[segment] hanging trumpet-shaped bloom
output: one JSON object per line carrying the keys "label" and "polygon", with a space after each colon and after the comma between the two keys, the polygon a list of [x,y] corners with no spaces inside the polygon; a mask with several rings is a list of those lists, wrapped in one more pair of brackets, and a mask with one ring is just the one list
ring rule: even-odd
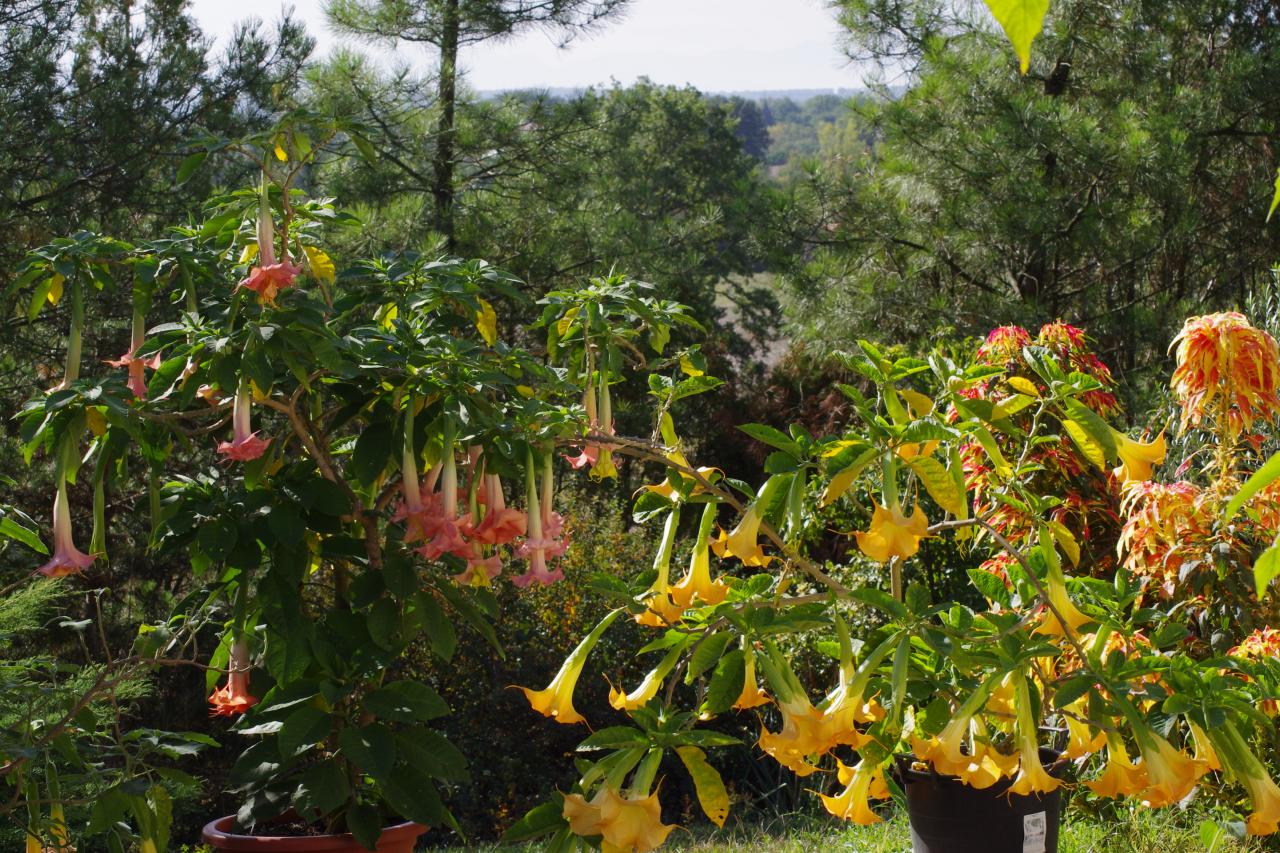
{"label": "hanging trumpet-shaped bloom", "polygon": [[1211,771],[1218,771],[1222,769],[1220,761],[1213,746],[1204,730],[1193,722],[1189,722],[1195,749],[1193,760],[1197,767],[1197,778]]}
{"label": "hanging trumpet-shaped bloom", "polygon": [[136,356],[137,350],[143,345],[145,334],[145,317],[136,303],[133,316],[130,349],[118,359],[105,362],[114,367],[126,367],[128,376],[127,385],[137,400],[145,400],[146,394],[145,369],[155,370],[160,366],[161,356],[158,352],[149,359]]}
{"label": "hanging trumpet-shaped bloom", "polygon": [[722,529],[718,539],[710,544],[719,558],[736,558],[747,566],[760,567],[767,566],[774,558],[764,553],[759,542],[759,529],[763,519],[763,512],[771,502],[774,494],[782,481],[771,477],[760,490],[755,500],[749,505],[733,531],[726,534]]}
{"label": "hanging trumpet-shaped bloom", "polygon": [[977,756],[965,753],[965,741],[970,732],[972,718],[983,705],[990,688],[985,684],[969,696],[956,710],[941,731],[927,740],[913,736],[912,745],[916,757],[931,764],[939,774],[961,776],[968,773]]}
{"label": "hanging trumpet-shaped bloom", "polygon": [[719,604],[727,595],[729,587],[720,580],[712,580],[710,572],[710,533],[715,521],[718,505],[711,501],[704,508],[692,554],[688,574],[670,589],[671,599],[682,608],[690,607],[695,599],[709,605]]}
{"label": "hanging trumpet-shaped bloom", "polygon": [[454,582],[460,585],[476,587],[488,587],[493,579],[501,573],[503,566],[501,555],[495,554],[485,556],[478,551],[478,547],[473,544],[474,553],[468,556],[466,568],[461,572],[453,576]]}
{"label": "hanging trumpet-shaped bloom", "polygon": [[[1044,582],[1046,597],[1051,607],[1046,607],[1034,632],[1058,637],[1077,634],[1081,626],[1096,620],[1078,610],[1068,595],[1063,574],[1060,566],[1054,564],[1049,566]],[[1065,620],[1065,626],[1061,620]]]}
{"label": "hanging trumpet-shaped bloom", "polygon": [[755,669],[755,653],[744,638],[743,644],[744,662],[744,683],[742,691],[732,707],[737,710],[746,710],[766,704],[770,701],[768,695],[760,689]]}
{"label": "hanging trumpet-shaped bloom", "polygon": [[447,553],[466,559],[476,556],[471,545],[463,536],[463,527],[469,519],[468,515],[458,516],[458,480],[454,440],[455,432],[452,420],[446,418],[442,438],[441,472],[439,477],[440,487],[424,505],[423,529],[426,540],[416,551],[429,560],[437,560]]}
{"label": "hanging trumpet-shaped bloom", "polygon": [[1133,440],[1119,431],[1112,430],[1121,465],[1112,472],[1123,483],[1135,481],[1146,481],[1151,479],[1153,466],[1163,462],[1168,452],[1163,430],[1153,441],[1146,443]]}
{"label": "hanging trumpet-shaped bloom", "polygon": [[35,571],[46,577],[60,577],[80,573],[94,562],[93,556],[79,551],[73,540],[73,532],[65,477],[60,470],[53,510],[53,528],[54,550],[50,559]]}
{"label": "hanging trumpet-shaped bloom", "polygon": [[1145,769],[1137,765],[1130,759],[1123,741],[1117,732],[1107,734],[1107,761],[1101,776],[1095,780],[1086,780],[1085,784],[1097,795],[1102,797],[1115,798],[1133,795],[1147,787]]}
{"label": "hanging trumpet-shaped bloom", "polygon": [[1171,386],[1181,405],[1181,427],[1197,426],[1211,419],[1226,417],[1229,434],[1236,436],[1251,429],[1256,420],[1272,421],[1280,410],[1280,397],[1277,386],[1280,381],[1280,350],[1271,334],[1253,327],[1243,315],[1234,311],[1189,318],[1175,340],[1177,366],[1171,378]]}
{"label": "hanging trumpet-shaped bloom", "polygon": [[1052,792],[1062,783],[1046,772],[1040,757],[1037,737],[1038,727],[1031,705],[1029,685],[1027,677],[1017,677],[1015,684],[1015,703],[1017,707],[1016,739],[1020,761],[1018,774],[1009,788],[1010,793],[1021,795]]}
{"label": "hanging trumpet-shaped bloom", "polygon": [[654,567],[657,574],[653,583],[640,599],[646,609],[634,617],[636,622],[647,627],[666,627],[678,621],[684,608],[673,601],[669,582],[670,562],[680,515],[680,509],[678,505],[672,508],[667,517],[658,550],[655,556]]}
{"label": "hanging trumpet-shaped bloom", "polygon": [[[526,533],[528,521],[525,513],[515,509],[506,507],[500,477],[495,474],[485,474],[484,479],[484,495],[485,513],[484,517],[471,533],[470,538],[487,545],[505,545]],[[546,509],[544,505],[544,535]]]}
{"label": "hanging trumpet-shaped bloom", "polygon": [[529,570],[511,581],[522,588],[536,582],[547,586],[562,578],[564,573],[558,568],[548,568],[547,559],[563,552],[562,543],[547,537],[543,525],[543,514],[537,486],[533,453],[530,449],[527,459],[527,503],[528,535],[516,550],[516,556],[529,560]]}
{"label": "hanging trumpet-shaped bloom", "polygon": [[1002,778],[1016,772],[1017,756],[1006,756],[997,751],[990,743],[986,726],[976,714],[970,721],[971,736],[970,751],[967,765],[956,774],[964,784],[979,790],[989,788]]}
{"label": "hanging trumpet-shaped bloom", "polygon": [[1198,779],[1197,766],[1192,757],[1177,749],[1164,738],[1144,725],[1134,724],[1135,736],[1142,758],[1142,764],[1146,777],[1147,785],[1140,794],[1145,805],[1152,807],[1160,807],[1180,802],[1190,794]]}
{"label": "hanging trumpet-shaped bloom", "polygon": [[664,680],[675,666],[684,650],[684,646],[674,646],[646,676],[638,687],[630,693],[625,693],[621,690],[611,686],[609,700],[611,707],[617,710],[630,711],[644,706],[656,695]]}
{"label": "hanging trumpet-shaped bloom", "polygon": [[290,262],[287,247],[282,251],[281,259],[277,261],[274,247],[275,237],[265,178],[261,190],[257,227],[258,253],[258,264],[251,268],[249,275],[241,281],[240,286],[256,292],[260,303],[273,304],[279,291],[291,287],[302,269]]}
{"label": "hanging trumpet-shaped bloom", "polygon": [[591,800],[587,801],[581,794],[573,793],[564,796],[562,815],[569,824],[570,832],[582,838],[602,835],[600,809],[607,795],[607,787],[602,786]]}
{"label": "hanging trumpet-shaped bloom", "polygon": [[251,427],[251,407],[252,403],[250,382],[242,380],[236,394],[233,407],[233,440],[229,442],[221,442],[216,450],[232,461],[249,461],[260,458],[269,445],[270,441],[259,439]]}
{"label": "hanging trumpet-shaped bloom", "polygon": [[231,647],[227,682],[223,687],[214,691],[209,698],[211,716],[235,716],[243,713],[259,701],[249,693],[249,656],[247,642],[242,638],[234,641]]}
{"label": "hanging trumpet-shaped bloom", "polygon": [[1224,766],[1247,790],[1254,810],[1246,820],[1246,828],[1251,835],[1269,835],[1275,833],[1280,826],[1280,789],[1230,720],[1210,729],[1210,737]]}
{"label": "hanging trumpet-shaped bloom", "polygon": [[881,822],[882,818],[873,811],[868,802],[869,798],[882,799],[889,797],[889,791],[884,781],[882,765],[873,765],[864,758],[853,769],[837,761],[839,782],[847,787],[837,796],[822,795],[821,799],[826,810],[835,817],[865,826]]}
{"label": "hanging trumpet-shaped bloom", "polygon": [[1081,758],[1101,750],[1106,744],[1106,733],[1092,728],[1089,724],[1077,718],[1087,712],[1085,699],[1081,698],[1064,709],[1069,712],[1062,715],[1068,730],[1068,741],[1065,755],[1071,759]]}
{"label": "hanging trumpet-shaped bloom", "polygon": [[586,721],[574,708],[572,702],[573,693],[587,658],[597,641],[622,611],[616,610],[609,613],[579,644],[568,657],[548,687],[539,691],[521,687],[532,708],[545,716],[554,718],[557,722],[567,724]]}
{"label": "hanging trumpet-shaped bloom", "polygon": [[859,547],[868,558],[884,563],[895,557],[905,560],[918,552],[920,541],[927,536],[928,521],[918,502],[911,516],[907,517],[898,506],[886,507],[875,502],[872,520],[867,531],[854,533]]}
{"label": "hanging trumpet-shaped bloom", "polygon": [[605,795],[599,807],[600,816],[599,834],[603,836],[602,849],[605,853],[646,853],[661,846],[675,826],[663,824],[661,820],[661,806],[656,793],[645,796],[630,795],[625,797],[606,786]]}

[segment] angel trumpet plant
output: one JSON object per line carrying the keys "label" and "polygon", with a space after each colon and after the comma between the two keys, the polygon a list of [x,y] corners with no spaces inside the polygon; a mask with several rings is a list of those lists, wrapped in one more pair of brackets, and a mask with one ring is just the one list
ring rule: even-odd
{"label": "angel trumpet plant", "polygon": [[54,552],[50,559],[35,571],[46,577],[60,577],[80,573],[94,562],[94,556],[78,551],[73,539],[73,530],[69,507],[65,472],[60,467],[53,509],[53,528]]}
{"label": "angel trumpet plant", "polygon": [[871,809],[868,799],[884,799],[889,797],[890,793],[883,777],[883,765],[873,763],[864,758],[853,769],[837,760],[837,775],[840,783],[847,786],[838,796],[821,795],[821,799],[824,807],[830,814],[858,825],[866,826],[881,822],[882,818]]}
{"label": "angel trumpet plant", "polygon": [[673,601],[669,579],[671,557],[680,518],[680,506],[676,503],[668,513],[654,563],[654,569],[658,573],[653,583],[641,599],[646,609],[635,615],[635,622],[650,627],[666,627],[678,621],[685,608]]}
{"label": "angel trumpet plant", "polygon": [[709,605],[715,605],[724,600],[728,593],[728,587],[720,580],[713,580],[710,573],[710,534],[716,518],[719,504],[709,501],[704,507],[687,574],[670,591],[671,598],[679,607],[684,608],[691,606],[695,599]]}
{"label": "angel trumpet plant", "polygon": [[599,639],[623,610],[615,610],[607,614],[595,628],[582,640],[565,661],[548,687],[539,691],[520,687],[534,710],[563,724],[585,722],[585,718],[576,711],[572,704],[573,693],[587,658]]}

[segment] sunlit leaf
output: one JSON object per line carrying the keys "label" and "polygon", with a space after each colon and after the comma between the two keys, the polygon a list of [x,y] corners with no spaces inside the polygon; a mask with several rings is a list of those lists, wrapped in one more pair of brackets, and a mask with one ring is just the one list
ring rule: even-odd
{"label": "sunlit leaf", "polygon": [[985,0],[986,4],[1010,41],[1019,60],[1020,72],[1024,74],[1029,70],[1032,42],[1042,30],[1045,17],[1049,9],[1050,0]]}
{"label": "sunlit leaf", "polygon": [[718,826],[722,828],[729,812],[729,799],[722,779],[718,771],[707,763],[705,754],[701,749],[691,746],[681,746],[676,748],[677,753],[694,782],[698,800],[704,812],[710,820]]}

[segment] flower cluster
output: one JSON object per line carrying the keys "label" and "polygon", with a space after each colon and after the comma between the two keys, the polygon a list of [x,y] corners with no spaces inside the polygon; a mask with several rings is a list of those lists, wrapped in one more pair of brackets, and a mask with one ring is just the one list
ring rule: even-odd
{"label": "flower cluster", "polygon": [[1280,380],[1280,351],[1274,338],[1265,331],[1254,328],[1243,315],[1234,311],[1189,318],[1175,339],[1177,366],[1172,377],[1171,386],[1181,406],[1181,425],[1183,430],[1212,422],[1227,429],[1233,438],[1253,429],[1256,421],[1272,422],[1280,411],[1280,396],[1277,385]]}

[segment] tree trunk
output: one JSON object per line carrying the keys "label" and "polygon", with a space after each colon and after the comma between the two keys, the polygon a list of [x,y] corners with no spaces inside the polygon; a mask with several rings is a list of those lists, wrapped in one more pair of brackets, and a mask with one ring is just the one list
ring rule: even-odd
{"label": "tree trunk", "polygon": [[433,170],[433,183],[432,190],[435,228],[444,236],[447,250],[452,253],[455,247],[453,215],[454,181],[456,76],[460,26],[459,0],[448,0],[444,7],[437,90],[437,99],[440,110]]}

